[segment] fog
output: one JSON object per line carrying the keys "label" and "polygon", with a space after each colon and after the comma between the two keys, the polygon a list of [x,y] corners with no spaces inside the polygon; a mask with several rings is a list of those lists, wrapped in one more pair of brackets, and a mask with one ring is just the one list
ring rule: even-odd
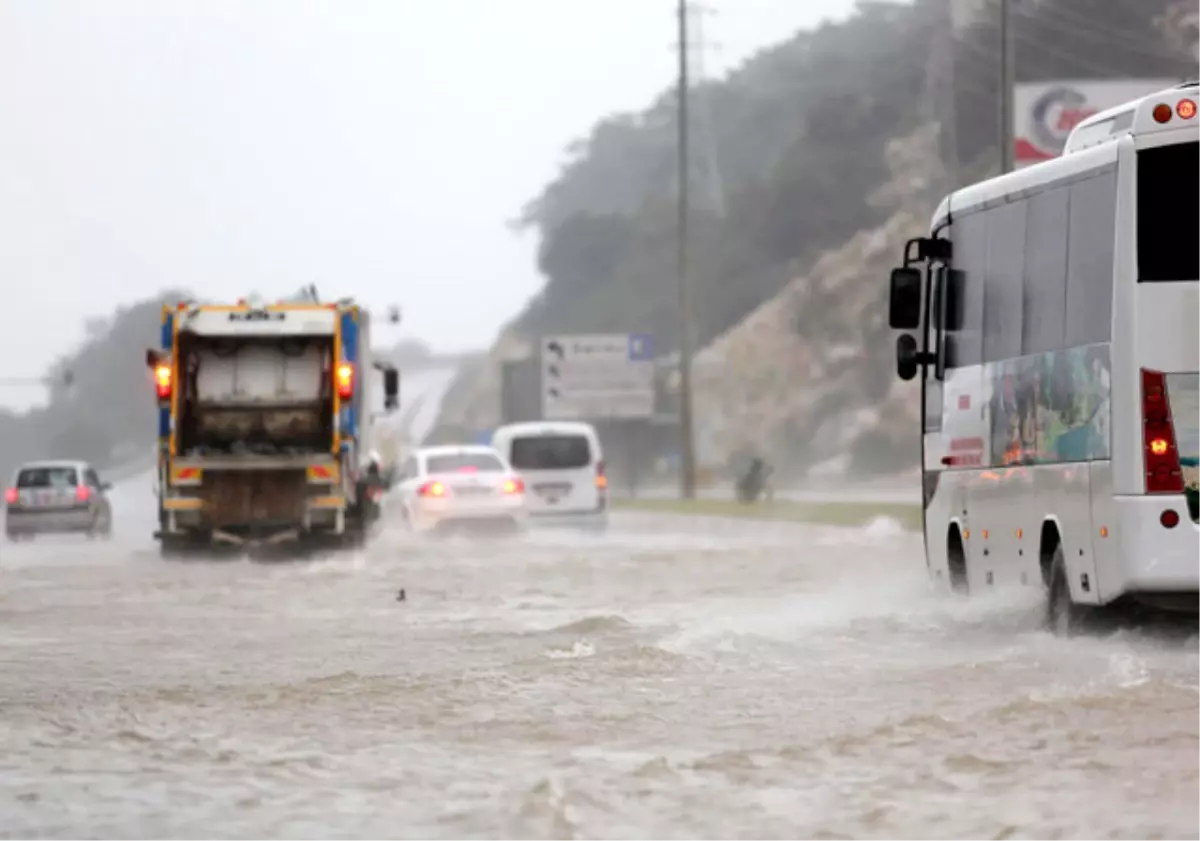
{"label": "fog", "polygon": [[[608,113],[641,108],[672,83],[675,63],[674,2],[639,0],[589,4],[544,0],[513,2],[170,2],[116,0],[104,4],[7,0],[0,7],[0,223],[0,271],[13,302],[0,310],[0,377],[35,377],[83,336],[83,322],[170,286],[216,298],[282,294],[311,281],[326,295],[354,294],[373,306],[403,305],[403,334],[421,336],[441,351],[482,347],[540,286],[530,237],[519,237],[505,224],[556,174],[566,146]],[[798,28],[850,11],[851,0],[727,0],[709,5],[702,70],[715,77]],[[41,398],[41,389],[7,386],[0,400],[17,407]]]}

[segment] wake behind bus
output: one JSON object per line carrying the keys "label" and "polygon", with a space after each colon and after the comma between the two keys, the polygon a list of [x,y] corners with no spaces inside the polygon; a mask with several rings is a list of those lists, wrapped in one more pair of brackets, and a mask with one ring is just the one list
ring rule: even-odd
{"label": "wake behind bus", "polygon": [[897,375],[906,380],[920,376],[922,399],[923,518],[927,565],[932,576],[964,594],[1015,583],[1045,589],[1048,623],[1060,634],[1083,628],[1100,610],[1125,605],[1196,613],[1200,588],[1200,515],[1196,475],[1200,446],[1200,187],[1200,88],[1193,82],[1111,108],[1078,124],[1061,157],[960,188],[941,201],[927,236],[910,240],[890,282],[889,325],[905,332],[897,338]]}

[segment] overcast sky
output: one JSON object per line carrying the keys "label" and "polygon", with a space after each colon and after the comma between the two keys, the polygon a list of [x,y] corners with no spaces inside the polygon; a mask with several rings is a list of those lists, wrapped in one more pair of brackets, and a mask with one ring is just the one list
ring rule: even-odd
{"label": "overcast sky", "polygon": [[[532,235],[518,237],[505,226],[557,171],[564,147],[607,113],[639,109],[673,81],[674,0],[326,0],[239,0],[0,0],[0,280],[10,302],[0,310],[0,377],[35,376],[82,337],[82,321],[176,284],[205,297],[234,298],[254,289],[273,296],[314,281],[324,296],[352,294],[376,308],[398,302],[405,310],[404,335],[417,335],[444,351],[483,347],[540,287]],[[719,46],[704,57],[708,75],[717,75],[796,30],[848,13],[854,0],[710,0],[704,35]],[[0,402],[24,405],[30,392],[7,388]]]}

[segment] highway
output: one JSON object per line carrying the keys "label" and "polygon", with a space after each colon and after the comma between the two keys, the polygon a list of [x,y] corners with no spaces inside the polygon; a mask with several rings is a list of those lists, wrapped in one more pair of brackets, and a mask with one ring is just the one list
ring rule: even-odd
{"label": "highway", "polygon": [[110,543],[49,539],[0,549],[0,621],[4,636],[0,690],[0,812],[6,837],[236,837],[1197,837],[1197,639],[1127,630],[1099,639],[1058,640],[1040,628],[1040,595],[1032,591],[958,601],[929,590],[917,538],[884,520],[859,530],[619,513],[605,539],[546,532],[497,542],[414,540],[393,524],[364,552],[295,563],[162,562],[153,548],[153,496],[145,476],[115,490],[116,534]]}

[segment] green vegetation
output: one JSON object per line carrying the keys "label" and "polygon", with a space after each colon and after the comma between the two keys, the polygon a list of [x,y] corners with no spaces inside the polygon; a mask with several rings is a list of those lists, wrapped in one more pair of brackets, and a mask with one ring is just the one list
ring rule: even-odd
{"label": "green vegetation", "polygon": [[696,499],[691,501],[667,499],[621,499],[614,502],[616,508],[670,514],[726,517],[845,526],[865,525],[877,517],[893,518],[910,530],[920,530],[922,522],[920,506],[915,504],[880,502],[802,502],[778,500],[753,504],[744,504],[731,500]]}

